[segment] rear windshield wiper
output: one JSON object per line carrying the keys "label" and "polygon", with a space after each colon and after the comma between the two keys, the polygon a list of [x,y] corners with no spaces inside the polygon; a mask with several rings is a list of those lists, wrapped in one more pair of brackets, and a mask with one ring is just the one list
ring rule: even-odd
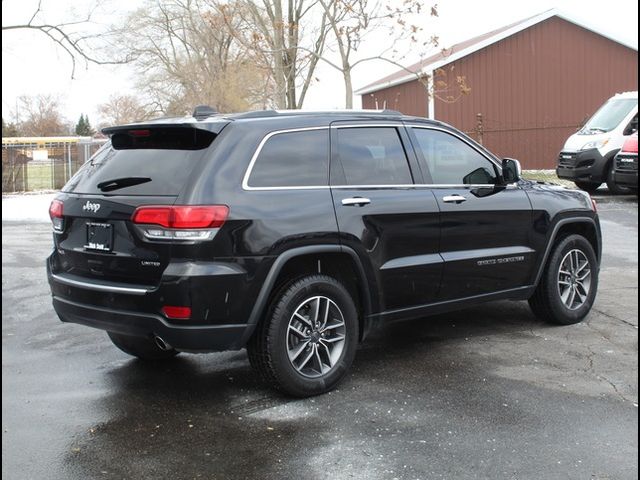
{"label": "rear windshield wiper", "polygon": [[104,192],[116,190],[122,188],[128,187],[145,183],[152,181],[152,179],[147,177],[122,177],[124,178],[111,179],[97,184],[97,188]]}

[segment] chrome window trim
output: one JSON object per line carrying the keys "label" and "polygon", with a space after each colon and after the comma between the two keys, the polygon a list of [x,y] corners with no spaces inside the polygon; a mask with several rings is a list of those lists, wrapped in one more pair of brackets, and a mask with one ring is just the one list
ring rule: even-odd
{"label": "chrome window trim", "polygon": [[[263,147],[270,138],[279,134],[306,131],[351,128],[392,127],[416,128],[440,131],[454,136],[465,143],[498,168],[501,173],[502,169],[500,164],[480,150],[463,137],[447,129],[434,126],[415,124],[389,123],[367,123],[365,124],[345,124],[325,126],[307,127],[279,130],[271,132],[264,136],[253,155],[243,178],[242,189],[249,191],[287,191],[292,190],[361,189],[413,189],[417,188],[454,189],[491,188],[497,186],[492,184],[415,184],[397,184],[389,185],[385,184],[369,185],[326,185],[304,186],[285,186],[253,187],[248,184],[252,170]],[[517,184],[508,184],[506,188],[516,188]]]}
{"label": "chrome window trim", "polygon": [[274,131],[269,133],[263,137],[252,157],[243,178],[242,185],[243,190],[266,190],[299,190],[322,189],[328,189],[330,185],[312,186],[282,186],[260,187],[253,187],[249,185],[250,176],[258,157],[267,141],[274,136],[280,134],[319,130],[328,130],[330,126],[318,126],[314,127],[308,127],[280,130]]}
{"label": "chrome window trim", "polygon": [[[310,186],[288,187],[251,187],[245,190],[262,191],[302,190],[319,189],[332,189],[336,190],[355,189],[422,189],[428,188],[439,189],[463,189],[486,188],[493,188],[497,186],[493,184],[392,184],[388,185],[380,184],[378,185],[346,185],[324,186]],[[516,184],[508,184],[506,188],[515,188]]]}
{"label": "chrome window trim", "polygon": [[393,188],[400,188],[404,189],[411,188],[440,188],[438,189],[447,188],[465,188],[467,189],[496,187],[492,184],[462,184],[458,185],[454,184],[392,184],[390,185],[339,185],[331,186],[332,189],[350,189]]}
{"label": "chrome window trim", "polygon": [[275,187],[257,187],[245,186],[243,182],[243,190],[254,191],[269,191],[292,190],[321,190],[331,188],[327,185],[323,186],[297,186]]}
{"label": "chrome window trim", "polygon": [[359,124],[338,124],[336,125],[332,124],[331,127],[332,129],[353,128],[365,128],[380,127],[384,127],[388,128],[390,127],[395,128],[404,127],[405,125],[399,121],[399,123],[379,123],[371,124],[367,123]]}

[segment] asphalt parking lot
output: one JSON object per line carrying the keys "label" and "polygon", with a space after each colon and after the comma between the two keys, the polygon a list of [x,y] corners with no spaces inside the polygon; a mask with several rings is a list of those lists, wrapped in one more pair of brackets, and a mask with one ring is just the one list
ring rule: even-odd
{"label": "asphalt parking lot", "polygon": [[60,323],[52,310],[44,265],[51,246],[50,226],[40,223],[2,222],[2,479],[133,479],[156,478],[192,479],[295,478],[318,479],[636,479],[638,475],[638,214],[636,197],[602,198],[599,207],[604,237],[604,255],[596,306],[585,322],[569,327],[550,326],[535,319],[524,302],[499,302],[453,314],[388,326],[372,335],[359,349],[354,366],[338,390],[319,397],[299,401],[277,395],[256,380],[243,351],[204,355],[183,355],[162,366],[146,365],[130,358],[112,346],[104,332]]}

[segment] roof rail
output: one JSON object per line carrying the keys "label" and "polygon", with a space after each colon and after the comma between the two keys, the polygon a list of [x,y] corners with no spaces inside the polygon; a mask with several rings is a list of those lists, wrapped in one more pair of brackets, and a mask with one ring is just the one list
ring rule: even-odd
{"label": "roof rail", "polygon": [[309,115],[316,114],[339,115],[343,115],[392,116],[402,116],[403,114],[399,111],[387,109],[383,110],[369,110],[365,109],[361,110],[324,110],[320,111],[300,110],[275,110],[259,110],[229,115],[230,118],[237,119],[265,118],[270,117],[290,115]]}
{"label": "roof rail", "polygon": [[255,111],[251,111],[235,114],[228,115],[234,119],[255,118],[260,118],[277,116],[278,112],[275,110],[257,110]]}

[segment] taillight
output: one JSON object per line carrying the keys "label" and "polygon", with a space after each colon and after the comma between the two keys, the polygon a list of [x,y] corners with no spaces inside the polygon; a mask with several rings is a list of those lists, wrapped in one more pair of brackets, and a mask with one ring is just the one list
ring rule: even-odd
{"label": "taillight", "polygon": [[227,206],[144,206],[137,208],[133,215],[132,219],[133,223],[140,224],[150,224],[159,225],[167,228],[182,229],[205,228],[218,228],[222,226],[226,220],[229,210]]}
{"label": "taillight", "polygon": [[51,203],[49,209],[49,213],[53,226],[54,231],[59,233],[63,231],[64,227],[63,206],[63,202],[59,200],[54,199]]}
{"label": "taillight", "polygon": [[168,318],[175,319],[189,319],[191,316],[191,308],[184,306],[163,306],[162,309],[163,314]]}
{"label": "taillight", "polygon": [[212,229],[220,228],[225,222],[228,216],[229,208],[224,205],[212,205],[208,206],[142,206],[137,208],[132,217],[132,222],[137,225],[144,225],[144,236],[150,239],[204,240],[212,238],[213,234]]}
{"label": "taillight", "polygon": [[173,207],[172,211],[173,215],[171,228],[183,229],[200,228],[218,228],[222,226],[227,219],[229,210],[227,206],[187,206],[183,207]]}
{"label": "taillight", "polygon": [[593,211],[597,213],[597,203],[595,199],[591,198],[592,205]]}

